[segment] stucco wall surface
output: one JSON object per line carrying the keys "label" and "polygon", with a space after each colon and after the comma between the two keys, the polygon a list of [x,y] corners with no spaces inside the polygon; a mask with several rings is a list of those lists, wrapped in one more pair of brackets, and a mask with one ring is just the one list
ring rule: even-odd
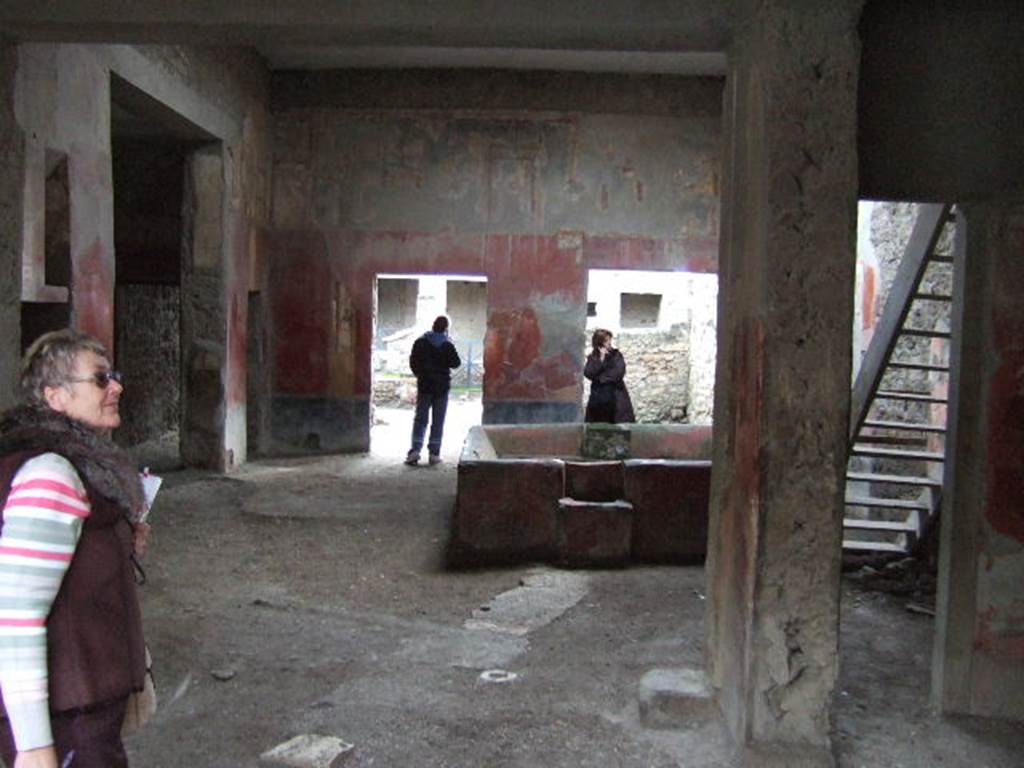
{"label": "stucco wall surface", "polygon": [[[198,264],[186,264],[183,282],[183,324],[186,329],[202,326],[190,318],[197,312],[214,318],[205,335],[185,338],[185,361],[201,359],[214,368],[219,384],[202,392],[186,391],[186,411],[195,405],[215,420],[207,426],[214,438],[192,452],[182,443],[190,461],[227,468],[245,457],[244,399],[245,395],[245,300],[252,276],[252,245],[259,229],[267,223],[269,192],[269,128],[266,73],[256,56],[229,49],[157,46],[25,44],[17,47],[18,65],[14,106],[18,124],[28,137],[22,176],[26,189],[38,189],[47,149],[63,152],[68,158],[71,206],[72,324],[93,333],[113,349],[114,282],[113,200],[111,146],[111,95],[114,76],[156,103],[193,137],[204,136],[222,157],[225,192],[214,202],[226,226],[207,242],[209,254],[190,249],[192,237],[186,234],[187,259],[199,258]],[[41,200],[27,200],[21,223],[22,233],[36,233]],[[210,403],[195,403],[207,397],[227,400],[232,407],[220,411]],[[196,343],[204,350],[196,355]]]}
{"label": "stucco wall surface", "polygon": [[[484,418],[488,423],[579,420],[587,269],[591,267],[715,271],[717,249],[720,106],[718,84],[701,79],[676,81],[678,114],[619,114],[616,99],[628,97],[624,88],[596,90],[594,78],[570,79],[583,90],[563,99],[577,106],[588,97],[590,110],[552,111],[545,88],[513,105],[479,95],[490,76],[477,73],[461,108],[443,100],[443,89],[408,90],[416,110],[366,97],[374,108],[357,108],[345,102],[345,76],[313,74],[275,77],[273,222],[276,230],[274,323],[278,357],[275,391],[282,396],[302,396],[313,409],[317,398],[369,400],[372,276],[382,272],[486,276],[488,305],[484,357]],[[382,91],[399,90],[400,76],[380,73]]]}
{"label": "stucco wall surface", "polygon": [[675,117],[512,112],[504,115],[442,112],[413,113],[342,110],[291,110],[275,115],[274,223],[278,229],[331,228],[413,231],[448,229],[464,233],[546,234],[563,229],[581,230],[591,234],[634,234],[667,240],[714,237],[717,230],[717,169],[718,121],[715,113]]}
{"label": "stucco wall surface", "polygon": [[1020,392],[1024,368],[1024,312],[1018,294],[1024,272],[1024,207],[1019,203],[965,205],[967,258],[957,277],[963,279],[962,336],[952,390],[952,423],[949,437],[951,464],[947,464],[943,505],[942,543],[937,603],[938,619],[933,668],[933,698],[941,710],[1024,720],[1024,705],[1019,693],[1024,683],[1024,608],[1020,587],[1024,576],[1024,519],[1020,501],[1024,493],[1024,398]]}

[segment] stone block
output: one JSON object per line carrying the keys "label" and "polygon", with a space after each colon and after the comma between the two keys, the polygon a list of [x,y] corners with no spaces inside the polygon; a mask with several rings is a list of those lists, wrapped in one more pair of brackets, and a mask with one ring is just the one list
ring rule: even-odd
{"label": "stone block", "polygon": [[584,567],[595,566],[622,566],[629,560],[633,519],[633,507],[625,501],[597,502],[579,501],[563,497],[559,502],[559,556],[561,561],[570,566]]}
{"label": "stone block", "polygon": [[711,461],[698,461],[631,460],[624,463],[624,498],[634,506],[634,521],[632,555],[635,560],[645,562],[693,562],[702,560],[706,554],[707,543]]}
{"label": "stone block", "polygon": [[503,459],[491,461],[462,461],[459,465],[452,555],[457,559],[478,562],[520,562],[526,559],[550,560],[557,554],[558,538],[558,499],[562,497],[564,484],[564,465],[560,460]]}
{"label": "stone block", "polygon": [[590,459],[619,460],[631,457],[631,433],[629,425],[595,424],[586,424],[584,431],[582,450],[583,456]]}
{"label": "stone block", "polygon": [[623,464],[619,460],[609,462],[565,462],[565,496],[580,501],[610,502],[622,499],[624,491],[623,476]]}
{"label": "stone block", "polygon": [[655,669],[648,672],[641,678],[638,693],[640,723],[649,728],[674,728],[702,726],[718,718],[719,712],[709,683],[703,670],[676,668],[672,669]]}
{"label": "stone block", "polygon": [[836,768],[836,760],[828,748],[811,745],[793,744],[775,745],[771,744],[748,745],[743,751],[741,761],[743,768]]}
{"label": "stone block", "polygon": [[336,737],[311,734],[302,734],[262,754],[260,758],[265,764],[295,768],[339,768],[353,752],[355,746]]}

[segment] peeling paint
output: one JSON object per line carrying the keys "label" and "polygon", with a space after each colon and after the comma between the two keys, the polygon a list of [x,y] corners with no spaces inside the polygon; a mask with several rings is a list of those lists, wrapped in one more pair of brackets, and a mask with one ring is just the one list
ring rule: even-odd
{"label": "peeling paint", "polygon": [[738,700],[745,699],[751,654],[751,631],[761,486],[760,459],[763,374],[764,333],[759,320],[749,318],[738,322],[733,332],[728,411],[733,422],[728,427],[728,462],[734,477],[725,487],[720,506],[718,531],[711,533],[717,542],[717,565],[712,574],[712,594],[718,609],[716,620],[719,625],[717,636],[726,647],[717,651],[722,656],[736,661],[722,672],[722,687],[733,691]]}
{"label": "peeling paint", "polygon": [[1012,608],[999,609],[995,607],[991,607],[979,613],[974,642],[974,648],[993,657],[1006,660],[1024,661],[1024,602],[1017,600]]}
{"label": "peeling paint", "polygon": [[989,418],[987,482],[985,517],[996,531],[1019,542],[1024,542],[1024,474],[1024,377],[1024,326],[998,317],[995,321],[995,337],[1000,363],[992,378],[989,390],[990,414]]}
{"label": "peeling paint", "polygon": [[73,281],[74,289],[73,310],[76,327],[97,337],[113,355],[113,303],[114,287],[112,257],[98,237],[86,250],[73,260]]}

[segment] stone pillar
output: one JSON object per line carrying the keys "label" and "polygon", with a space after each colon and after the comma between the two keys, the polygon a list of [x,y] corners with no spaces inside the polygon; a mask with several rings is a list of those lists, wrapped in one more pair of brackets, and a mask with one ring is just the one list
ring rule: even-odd
{"label": "stone pillar", "polygon": [[857,186],[856,127],[859,0],[804,2],[800,0],[740,0],[725,98],[725,149],[712,492],[708,563],[708,668],[725,719],[748,765],[831,765],[829,710],[837,671],[841,526],[851,367],[850,339],[854,288]]}
{"label": "stone pillar", "polygon": [[[949,423],[945,469],[932,693],[933,704],[941,711],[1024,720],[1024,603],[1020,593],[1024,580],[1024,309],[1018,289],[1024,277],[1024,202],[967,205],[958,220],[957,237],[966,240],[966,259],[957,259],[953,327],[959,339],[952,352]],[[962,239],[957,253],[965,253]]]}
{"label": "stone pillar", "polygon": [[193,153],[187,163],[182,228],[183,235],[181,313],[183,374],[182,391],[181,457],[187,464],[221,470],[230,469],[231,459],[225,454],[227,327],[225,301],[223,245],[224,241],[224,170],[220,144],[213,144]]}
{"label": "stone pillar", "polygon": [[15,118],[14,105],[18,50],[16,46],[0,38],[0,410],[10,407],[16,402],[17,382],[19,366],[21,326],[20,319],[22,213],[22,187],[24,176],[24,136]]}

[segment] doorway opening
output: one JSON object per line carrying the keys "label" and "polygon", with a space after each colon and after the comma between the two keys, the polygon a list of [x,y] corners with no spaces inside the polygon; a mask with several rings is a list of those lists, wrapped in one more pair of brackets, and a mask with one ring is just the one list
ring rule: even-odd
{"label": "doorway opening", "polygon": [[123,79],[111,75],[111,137],[115,256],[114,340],[116,365],[125,377],[121,426],[115,435],[118,442],[130,448],[141,464],[161,471],[181,466],[181,430],[184,408],[182,279],[186,234],[187,165],[194,150],[211,137]]}
{"label": "doorway opening", "polygon": [[[716,351],[717,301],[718,274],[630,270],[592,269],[588,273],[585,355],[590,353],[592,332],[600,327],[612,332],[614,346],[622,352],[627,364],[625,382],[630,394],[639,423],[679,423],[710,424],[712,419]],[[590,395],[588,381],[583,390],[583,410]]]}
{"label": "doorway opening", "polygon": [[[954,224],[947,206],[861,200],[858,209],[857,273],[852,334],[851,435],[848,456],[843,523],[842,660],[837,716],[860,731],[862,714],[890,707],[906,712],[925,706],[931,668],[928,661],[933,643],[941,497],[943,484],[948,391],[956,332],[954,325],[954,263],[958,258]],[[859,674],[864,669],[900,669],[899,676],[887,675],[883,691],[872,676]]]}
{"label": "doorway opening", "polygon": [[478,276],[423,274],[378,274],[374,280],[374,327],[372,353],[371,453],[397,459],[409,451],[416,398],[416,381],[409,367],[409,356],[415,340],[428,331],[437,315],[446,315],[450,322],[449,334],[463,364],[453,371],[442,446],[442,458],[456,461],[469,428],[482,422],[482,405],[484,342],[487,324],[487,278]]}

